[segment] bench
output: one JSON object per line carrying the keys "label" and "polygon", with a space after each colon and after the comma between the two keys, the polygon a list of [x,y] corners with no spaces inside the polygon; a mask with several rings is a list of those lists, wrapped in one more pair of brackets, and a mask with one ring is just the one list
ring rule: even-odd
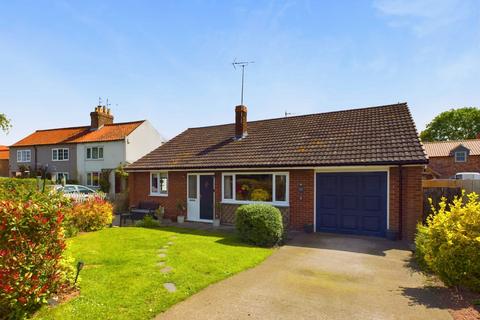
{"label": "bench", "polygon": [[129,213],[121,215],[120,225],[123,225],[122,221],[126,221],[126,219],[131,219],[132,223],[136,220],[142,220],[145,216],[149,215],[153,217],[155,219],[159,219],[156,215],[156,211],[160,208],[159,204],[153,201],[140,201],[138,205],[130,207]]}

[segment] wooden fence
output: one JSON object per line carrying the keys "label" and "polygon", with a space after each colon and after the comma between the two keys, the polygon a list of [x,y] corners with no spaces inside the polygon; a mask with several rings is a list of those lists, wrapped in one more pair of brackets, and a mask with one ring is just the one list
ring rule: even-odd
{"label": "wooden fence", "polygon": [[[427,216],[432,213],[432,205],[437,209],[443,196],[447,199],[447,205],[452,202],[455,196],[460,196],[463,189],[467,193],[475,192],[480,195],[480,180],[464,180],[442,179],[436,179],[432,180],[422,180],[423,196],[423,219],[425,220]],[[432,204],[430,203],[429,199],[432,199]]]}

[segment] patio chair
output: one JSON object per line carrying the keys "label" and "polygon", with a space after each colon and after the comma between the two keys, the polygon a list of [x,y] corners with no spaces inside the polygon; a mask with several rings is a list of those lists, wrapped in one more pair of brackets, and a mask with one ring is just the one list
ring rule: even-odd
{"label": "patio chair", "polygon": [[120,225],[123,225],[122,221],[122,219],[125,223],[126,219],[130,219],[133,224],[135,220],[142,220],[145,216],[149,215],[155,219],[156,219],[160,218],[156,216],[156,211],[160,208],[159,204],[153,201],[140,201],[138,205],[130,207],[129,213],[125,214],[122,214],[121,217]]}

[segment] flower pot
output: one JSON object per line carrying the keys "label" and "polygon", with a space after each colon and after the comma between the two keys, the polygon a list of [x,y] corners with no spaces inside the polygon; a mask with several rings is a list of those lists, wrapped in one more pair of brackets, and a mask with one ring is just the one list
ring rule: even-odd
{"label": "flower pot", "polygon": [[184,223],[185,216],[177,216],[177,222],[180,223]]}
{"label": "flower pot", "polygon": [[213,226],[215,227],[219,227],[220,225],[220,219],[214,219],[213,222]]}

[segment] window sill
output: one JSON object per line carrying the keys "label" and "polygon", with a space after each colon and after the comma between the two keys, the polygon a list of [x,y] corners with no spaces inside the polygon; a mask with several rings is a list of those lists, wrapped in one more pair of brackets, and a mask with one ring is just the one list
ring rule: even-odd
{"label": "window sill", "polygon": [[168,194],[156,194],[150,193],[149,196],[156,197],[168,197]]}
{"label": "window sill", "polygon": [[226,200],[225,199],[221,201],[221,204],[243,205],[248,204],[266,204],[271,205],[277,207],[288,207],[290,206],[288,202],[272,202],[252,201],[244,201]]}
{"label": "window sill", "polygon": [[69,161],[69,159],[63,160],[53,160],[52,158],[52,162],[64,162]]}
{"label": "window sill", "polygon": [[104,159],[105,158],[102,158],[98,159],[84,159],[87,161],[103,161]]}

